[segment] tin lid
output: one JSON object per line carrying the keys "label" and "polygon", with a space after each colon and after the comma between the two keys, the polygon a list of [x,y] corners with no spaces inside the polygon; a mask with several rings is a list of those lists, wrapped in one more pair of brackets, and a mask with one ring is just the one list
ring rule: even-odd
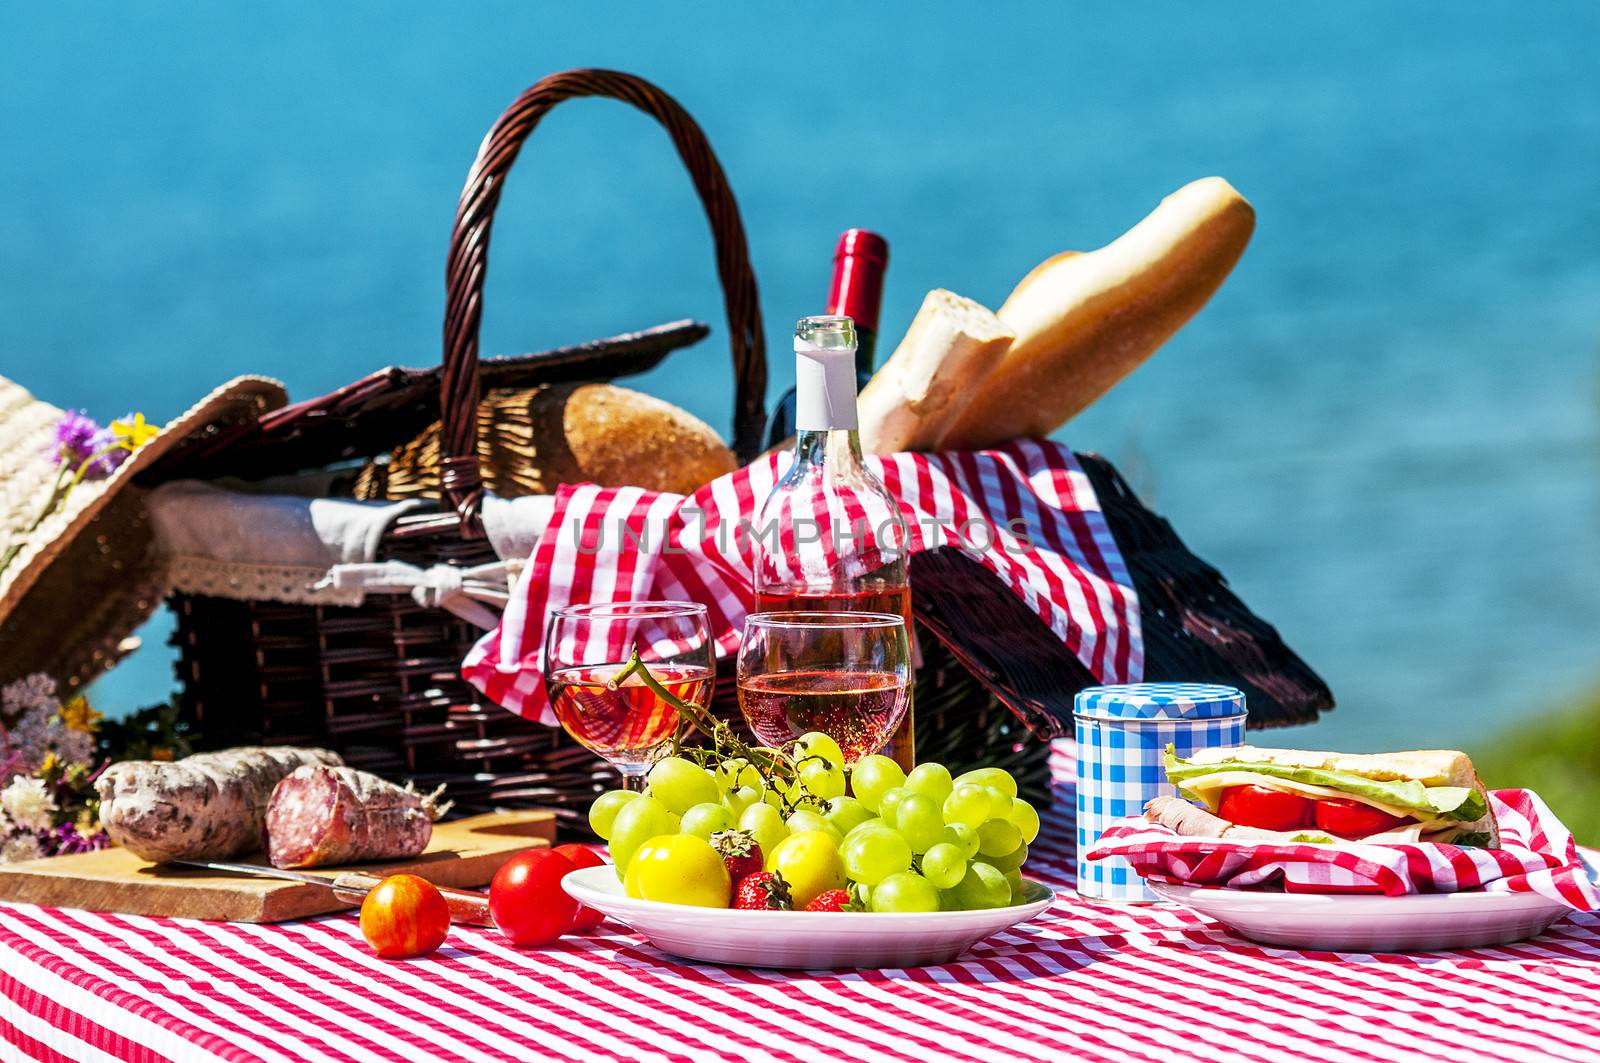
{"label": "tin lid", "polygon": [[1208,719],[1240,715],[1246,712],[1245,696],[1241,690],[1225,685],[1201,683],[1163,683],[1158,682],[1090,687],[1079,692],[1075,698],[1075,715],[1103,719]]}

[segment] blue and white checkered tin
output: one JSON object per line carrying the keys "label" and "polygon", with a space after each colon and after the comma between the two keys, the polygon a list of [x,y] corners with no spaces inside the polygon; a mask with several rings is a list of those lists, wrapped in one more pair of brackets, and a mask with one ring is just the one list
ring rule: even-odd
{"label": "blue and white checkered tin", "polygon": [[1075,730],[1077,745],[1077,800],[1078,892],[1089,899],[1150,903],[1159,899],[1121,857],[1086,862],[1082,856],[1113,821],[1141,813],[1145,803],[1155,797],[1176,792],[1164,777],[1165,748],[1170,742],[1180,758],[1206,747],[1228,747],[1242,745],[1246,710],[1244,693],[1226,685],[1195,683],[1141,683],[1085,688],[1075,698]]}

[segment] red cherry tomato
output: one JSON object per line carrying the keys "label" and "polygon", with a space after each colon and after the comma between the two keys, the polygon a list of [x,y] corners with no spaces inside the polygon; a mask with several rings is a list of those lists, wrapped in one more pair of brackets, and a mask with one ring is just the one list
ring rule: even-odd
{"label": "red cherry tomato", "polygon": [[576,869],[572,861],[562,853],[547,849],[533,849],[514,856],[497,871],[491,882],[489,893],[490,913],[497,926],[516,946],[539,946],[553,942],[572,927],[579,905],[561,886],[561,879]]}
{"label": "red cherry tomato", "polygon": [[1358,838],[1395,829],[1409,822],[1408,818],[1390,815],[1371,806],[1349,799],[1321,799],[1316,802],[1315,825],[1328,833],[1351,838]]}
{"label": "red cherry tomato", "polygon": [[1223,791],[1217,814],[1235,824],[1269,830],[1286,831],[1311,826],[1313,815],[1312,800],[1303,796],[1258,785],[1248,784],[1228,788]]}
{"label": "red cherry tomato", "polygon": [[[589,847],[581,844],[570,843],[554,847],[554,851],[565,856],[574,864],[575,868],[582,868],[602,865],[605,861]],[[600,923],[604,917],[602,913],[586,906],[580,906],[572,927],[573,932],[585,932],[592,929]]]}
{"label": "red cherry tomato", "polygon": [[436,887],[416,875],[398,874],[386,878],[368,893],[360,908],[359,924],[363,935],[379,956],[387,958],[407,958],[425,955],[434,951],[446,940],[450,924],[450,913],[446,903]]}

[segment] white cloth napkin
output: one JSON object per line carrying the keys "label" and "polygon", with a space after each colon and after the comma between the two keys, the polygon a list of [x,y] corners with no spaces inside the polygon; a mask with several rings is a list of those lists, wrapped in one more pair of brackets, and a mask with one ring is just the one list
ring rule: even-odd
{"label": "white cloth napkin", "polygon": [[158,544],[164,554],[252,564],[326,570],[336,564],[372,561],[385,532],[396,518],[425,504],[420,500],[373,502],[334,498],[306,498],[292,495],[258,494],[229,490],[200,481],[188,480],[166,483],[151,493],[148,508]]}
{"label": "white cloth napkin", "polygon": [[423,567],[401,562],[376,560],[382,538],[398,517],[426,505],[425,501],[374,502],[283,494],[264,494],[187,479],[166,484],[151,492],[148,507],[158,553],[164,559],[171,590],[238,599],[357,605],[370,593],[408,593],[421,604],[444,608],[483,628],[494,628],[512,583],[549,520],[555,501],[546,495],[508,500],[489,496],[484,503],[484,527],[500,562],[464,569],[443,565]]}

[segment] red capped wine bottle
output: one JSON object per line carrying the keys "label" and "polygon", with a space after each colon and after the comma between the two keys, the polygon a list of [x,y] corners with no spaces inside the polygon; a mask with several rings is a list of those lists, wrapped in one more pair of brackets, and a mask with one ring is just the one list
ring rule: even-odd
{"label": "red capped wine bottle", "polygon": [[[834,268],[825,311],[827,316],[847,316],[853,320],[857,342],[855,369],[857,392],[863,387],[874,371],[877,334],[889,250],[887,242],[881,235],[865,229],[851,228],[840,235],[834,254]],[[792,388],[780,398],[769,422],[768,447],[779,445],[795,433],[796,389]]]}

